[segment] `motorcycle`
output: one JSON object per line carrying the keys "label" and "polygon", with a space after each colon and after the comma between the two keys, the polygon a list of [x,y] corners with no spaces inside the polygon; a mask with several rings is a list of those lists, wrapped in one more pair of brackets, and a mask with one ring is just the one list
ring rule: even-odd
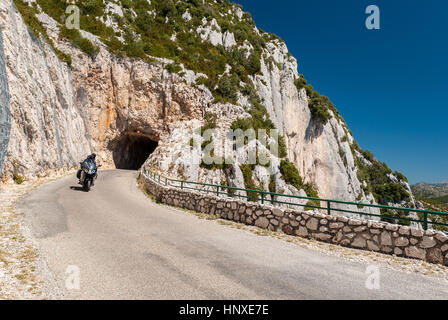
{"label": "motorcycle", "polygon": [[89,192],[91,188],[94,184],[94,180],[98,179],[97,178],[97,173],[98,169],[95,163],[90,161],[80,162],[81,168],[82,169],[78,171],[77,176],[79,180],[79,184],[82,185],[85,192]]}

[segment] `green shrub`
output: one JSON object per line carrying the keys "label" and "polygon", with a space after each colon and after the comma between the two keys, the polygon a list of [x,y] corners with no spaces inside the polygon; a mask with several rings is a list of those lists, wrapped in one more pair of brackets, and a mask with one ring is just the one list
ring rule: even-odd
{"label": "green shrub", "polygon": [[307,86],[307,81],[304,77],[303,75],[299,75],[299,78],[294,81],[296,87],[298,91],[299,91]]}
{"label": "green shrub", "polygon": [[126,43],[123,48],[126,53],[127,56],[131,58],[137,58],[145,60],[147,56],[145,50],[145,43],[141,41],[135,41],[127,43]]}
{"label": "green shrub", "polygon": [[211,129],[215,129],[217,126],[217,120],[216,115],[209,113],[207,113],[204,117],[204,124],[201,128],[201,135],[203,135],[205,131]]}
{"label": "green shrub", "polygon": [[399,203],[405,200],[408,200],[410,196],[404,187],[399,183],[386,183],[384,184],[373,185],[372,188],[374,197],[381,203]]}
{"label": "green shrub", "polygon": [[23,177],[24,176],[18,175],[14,175],[13,177],[13,181],[17,184],[21,184],[25,181]]}
{"label": "green shrub", "polygon": [[279,135],[278,138],[278,148],[279,158],[283,158],[287,157],[287,150],[285,141],[283,136]]}
{"label": "green shrub", "polygon": [[179,73],[182,69],[180,65],[176,64],[167,64],[165,67],[166,70],[171,73]]}
{"label": "green shrub", "polygon": [[273,175],[271,175],[270,178],[270,180],[268,188],[269,188],[269,192],[274,193],[276,192],[276,185],[275,180]]}
{"label": "green shrub", "polygon": [[95,47],[91,41],[85,38],[81,38],[74,42],[76,46],[78,46],[81,51],[82,51],[91,57],[95,56],[98,52],[99,50],[96,46]]}
{"label": "green shrub", "polygon": [[[253,177],[253,166],[244,164],[245,165],[240,165],[240,168],[242,172],[244,180],[245,188],[251,190],[261,190],[261,188],[255,184]],[[255,192],[248,192],[247,195],[248,197],[248,201],[258,201],[259,199],[259,194]]]}
{"label": "green shrub", "polygon": [[303,181],[298,170],[297,169],[290,161],[286,159],[287,160],[282,160],[280,166],[280,171],[286,183],[291,185],[295,187],[296,189],[301,190],[303,186]]}
{"label": "green shrub", "polygon": [[328,110],[329,109],[328,105],[328,101],[326,97],[320,95],[315,91],[312,97],[310,98],[309,103],[309,107],[313,119],[323,124],[325,124],[331,119],[331,115]]}
{"label": "green shrub", "polygon": [[379,204],[386,205],[389,203],[399,203],[403,201],[407,201],[410,199],[410,195],[400,183],[394,183],[389,179],[388,175],[392,173],[392,170],[383,162],[376,160],[371,152],[367,150],[361,150],[357,144],[352,147],[352,150],[356,149],[361,152],[361,154],[373,164],[369,165],[364,164],[359,158],[355,157],[355,162],[357,169],[357,177],[360,182],[366,182],[367,187],[363,187],[364,192],[367,194],[371,192]]}
{"label": "green shrub", "polygon": [[381,221],[387,222],[393,224],[397,224],[406,226],[410,226],[411,221],[404,219],[399,219],[402,218],[406,218],[405,214],[402,212],[396,213],[395,211],[391,210],[381,209]]}
{"label": "green shrub", "polygon": [[77,5],[80,7],[81,11],[84,15],[99,16],[103,16],[104,14],[104,10],[106,6],[102,0],[80,0],[82,1],[77,1]]}
{"label": "green shrub", "polygon": [[250,75],[254,75],[261,72],[261,54],[258,52],[254,52],[256,51],[252,52],[247,61],[245,64],[246,69],[247,71]]}
{"label": "green shrub", "polygon": [[[308,197],[317,198],[319,197],[317,188],[314,184],[310,183],[303,183],[303,180],[298,170],[293,163],[286,159],[281,161],[280,166],[280,171],[285,182],[293,186],[298,190],[304,190]],[[316,200],[310,200],[310,204],[314,206],[320,206],[320,201]]]}
{"label": "green shrub", "polygon": [[[303,185],[303,189],[307,195],[309,197],[313,198],[317,198],[319,197],[317,188],[318,187],[311,183],[307,183]],[[309,200],[307,204],[309,206],[320,207],[320,201],[318,200]],[[314,209],[315,208],[309,207],[307,208],[312,209]]]}
{"label": "green shrub", "polygon": [[389,210],[382,210],[381,215],[382,216],[381,221],[387,222],[393,224],[395,224],[395,221],[394,216],[395,218],[395,213]]}
{"label": "green shrub", "polygon": [[42,10],[54,19],[60,23],[64,23],[65,14],[66,16],[65,11],[68,5],[69,5],[67,1],[63,0],[37,0],[37,4],[42,8]]}
{"label": "green shrub", "polygon": [[13,164],[13,181],[17,184],[22,184],[25,180],[23,176],[19,174],[19,168],[20,166],[17,161],[14,161]]}
{"label": "green shrub", "polygon": [[325,125],[332,117],[329,111],[330,109],[334,114],[336,116],[341,118],[338,111],[328,97],[319,94],[319,92],[315,91],[313,87],[309,84],[303,75],[300,75],[298,79],[295,80],[295,85],[298,91],[305,88],[309,101],[308,105],[313,119],[319,123]]}
{"label": "green shrub", "polygon": [[401,173],[397,171],[395,171],[394,174],[399,180],[406,182],[408,182],[408,178]]}
{"label": "green shrub", "polygon": [[77,47],[82,51],[91,57],[95,56],[98,53],[99,49],[95,46],[93,45],[91,41],[87,39],[82,37],[78,29],[69,29],[64,25],[63,25],[60,30],[60,35],[65,38],[69,40]]}
{"label": "green shrub", "polygon": [[251,129],[253,126],[253,122],[251,119],[243,118],[238,118],[238,119],[234,121],[231,125],[231,129],[233,130],[237,130],[240,129],[243,131],[245,131]]}
{"label": "green shrub", "polygon": [[363,150],[362,152],[361,150],[361,154],[365,157],[364,158],[371,162],[374,162],[375,158],[374,160],[374,155],[368,150]]}
{"label": "green shrub", "polygon": [[220,185],[224,187],[220,189],[222,190],[220,191],[226,192],[229,197],[233,197],[234,196],[236,191],[235,190],[230,188],[226,188],[226,187],[230,187],[225,179],[222,179]]}
{"label": "green shrub", "polygon": [[206,87],[208,80],[208,79],[204,77],[198,77],[196,80],[196,85],[205,85]]}
{"label": "green shrub", "polygon": [[30,6],[22,0],[14,0],[14,2],[22,16],[27,26],[31,32],[33,36],[37,38],[41,35],[48,43],[53,49],[56,53],[59,59],[71,66],[72,62],[71,56],[57,49],[54,45],[53,41],[49,37],[46,30],[40,22],[36,17],[37,12],[36,3]]}
{"label": "green shrub", "polygon": [[239,79],[237,75],[228,76],[226,75],[221,78],[218,83],[218,87],[215,91],[217,98],[217,100],[225,103],[229,102],[236,105],[237,101],[239,88]]}
{"label": "green shrub", "polygon": [[57,54],[58,58],[62,61],[66,63],[71,67],[72,63],[72,59],[71,56],[57,49],[55,49],[55,51]]}

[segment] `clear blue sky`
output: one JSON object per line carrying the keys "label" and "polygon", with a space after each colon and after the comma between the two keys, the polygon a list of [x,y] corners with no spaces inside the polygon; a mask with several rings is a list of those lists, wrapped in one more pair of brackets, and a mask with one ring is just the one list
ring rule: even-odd
{"label": "clear blue sky", "polygon": [[[361,147],[372,151],[378,159],[387,163],[392,169],[403,172],[412,183],[423,181],[434,182],[448,179],[448,20],[448,1],[444,0],[338,0],[288,0],[237,0],[253,17],[259,28],[279,35],[286,43],[291,53],[299,60],[299,70],[320,93],[328,96],[340,111]],[[373,4],[381,9],[381,30],[367,30],[365,26],[365,8]]]}

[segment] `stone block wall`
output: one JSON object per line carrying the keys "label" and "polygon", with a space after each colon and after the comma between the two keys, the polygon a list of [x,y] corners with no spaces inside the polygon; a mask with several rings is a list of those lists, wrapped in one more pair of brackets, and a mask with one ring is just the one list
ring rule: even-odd
{"label": "stone block wall", "polygon": [[141,174],[139,178],[148,193],[152,194],[158,202],[203,213],[220,216],[221,218],[274,231],[281,231],[287,234],[307,238],[312,238],[320,241],[353,248],[391,254],[401,257],[413,258],[439,264],[448,265],[448,236],[444,233],[431,230],[424,231],[419,229],[382,222],[361,220],[335,215],[326,215],[314,212],[286,209],[228,198],[221,198],[214,195],[164,186]]}

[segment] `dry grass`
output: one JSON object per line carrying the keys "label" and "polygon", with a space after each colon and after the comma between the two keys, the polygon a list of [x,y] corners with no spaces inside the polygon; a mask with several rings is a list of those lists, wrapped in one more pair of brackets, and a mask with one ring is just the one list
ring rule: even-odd
{"label": "dry grass", "polygon": [[28,180],[21,184],[10,183],[0,184],[0,299],[43,299],[47,298],[43,291],[43,280],[38,272],[39,260],[38,252],[31,239],[29,239],[24,235],[23,214],[19,212],[15,209],[16,203],[20,202],[21,198],[42,184],[50,182],[72,172],[61,175],[56,175],[42,179]]}

